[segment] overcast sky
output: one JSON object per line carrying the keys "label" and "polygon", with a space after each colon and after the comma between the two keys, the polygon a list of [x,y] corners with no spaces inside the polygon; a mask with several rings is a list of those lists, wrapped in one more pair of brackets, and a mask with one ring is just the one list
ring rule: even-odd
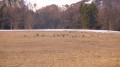
{"label": "overcast sky", "polygon": [[80,0],[26,0],[27,2],[31,2],[32,4],[36,3],[37,5],[37,9],[43,7],[47,5],[56,4],[60,6],[68,4],[69,5],[73,3],[75,3],[79,1],[82,1]]}

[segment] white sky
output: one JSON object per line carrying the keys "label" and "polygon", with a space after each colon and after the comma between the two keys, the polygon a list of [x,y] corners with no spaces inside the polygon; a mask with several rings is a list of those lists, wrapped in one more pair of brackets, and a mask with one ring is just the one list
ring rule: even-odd
{"label": "white sky", "polygon": [[56,4],[60,6],[68,4],[69,5],[73,3],[75,3],[79,1],[82,1],[80,0],[26,0],[25,1],[33,3],[32,4],[36,3],[37,5],[37,9],[43,7],[47,5]]}

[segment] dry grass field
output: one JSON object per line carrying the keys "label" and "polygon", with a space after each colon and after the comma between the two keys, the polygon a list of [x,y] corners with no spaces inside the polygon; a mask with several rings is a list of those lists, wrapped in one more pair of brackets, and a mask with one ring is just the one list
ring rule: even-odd
{"label": "dry grass field", "polygon": [[71,32],[67,31],[59,32],[51,32],[33,31],[35,32],[27,31],[21,31],[15,32],[15,31],[13,32],[0,32],[0,67],[120,67],[120,34],[110,33],[105,33],[81,32]]}

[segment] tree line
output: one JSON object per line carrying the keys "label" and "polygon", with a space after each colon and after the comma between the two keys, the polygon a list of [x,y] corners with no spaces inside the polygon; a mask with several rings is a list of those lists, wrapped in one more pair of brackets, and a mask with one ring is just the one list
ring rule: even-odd
{"label": "tree line", "polygon": [[34,19],[34,11],[31,9],[28,8],[30,7],[26,5],[24,0],[2,0],[4,1],[0,1],[0,6],[1,4],[0,9],[0,29],[32,29],[32,28],[33,25],[31,25],[35,23],[33,23]]}
{"label": "tree line", "polygon": [[[5,0],[0,2],[0,29],[94,29],[111,30],[116,30],[120,31],[120,13],[119,0],[98,0],[94,3],[90,4],[85,4],[85,2],[83,1],[79,1],[81,2],[74,3],[70,5],[63,5],[62,7],[58,7],[60,6],[54,4],[44,7],[41,8],[35,11],[32,10],[36,7],[36,4],[35,4],[32,6],[29,4],[26,5],[24,0]],[[5,1],[9,2],[7,3],[7,5]]]}

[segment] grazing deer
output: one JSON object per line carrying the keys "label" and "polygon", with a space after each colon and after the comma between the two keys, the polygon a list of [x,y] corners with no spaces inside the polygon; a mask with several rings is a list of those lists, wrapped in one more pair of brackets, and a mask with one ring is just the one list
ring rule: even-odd
{"label": "grazing deer", "polygon": [[71,37],[74,38],[74,36]]}
{"label": "grazing deer", "polygon": [[70,30],[69,33],[72,33]]}
{"label": "grazing deer", "polygon": [[85,37],[85,35],[81,36],[84,37]]}
{"label": "grazing deer", "polygon": [[36,36],[39,36],[39,34],[36,34]]}
{"label": "grazing deer", "polygon": [[24,37],[27,37],[25,34]]}

